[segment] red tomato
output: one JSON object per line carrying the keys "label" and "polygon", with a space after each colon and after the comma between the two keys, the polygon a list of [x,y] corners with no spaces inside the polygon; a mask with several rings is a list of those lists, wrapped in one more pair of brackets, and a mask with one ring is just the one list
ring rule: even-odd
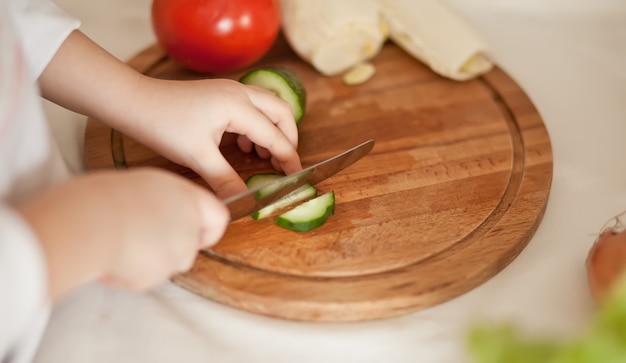
{"label": "red tomato", "polygon": [[202,73],[218,73],[240,70],[253,64],[269,51],[277,36],[280,26],[280,9],[279,0],[152,0],[152,24],[158,42],[171,57],[187,69]]}

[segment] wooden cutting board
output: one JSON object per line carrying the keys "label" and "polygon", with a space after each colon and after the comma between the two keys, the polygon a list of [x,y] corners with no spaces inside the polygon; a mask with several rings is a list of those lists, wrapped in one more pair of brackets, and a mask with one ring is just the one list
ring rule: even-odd
{"label": "wooden cutting board", "polygon": [[[293,54],[282,39],[256,67],[267,65],[287,67],[300,75],[308,92],[307,112],[300,125],[299,151],[305,168],[370,138],[377,142],[371,153],[344,171],[318,185],[319,192],[336,191],[336,213],[321,227],[305,234],[289,231],[273,225],[274,218],[257,221],[247,217],[230,224],[222,241],[212,249],[200,253],[192,270],[172,278],[175,283],[197,294],[240,309],[285,319],[315,321],[355,321],[384,318],[412,312],[452,299],[485,282],[509,264],[527,244],[541,220],[547,202],[552,176],[552,156],[549,135],[536,109],[520,87],[499,68],[478,79],[462,83],[443,79],[390,43],[374,61],[378,72],[370,81],[358,86],[345,86],[339,77],[323,77]],[[195,173],[169,161],[96,120],[89,119],[85,139],[86,163],[90,169],[153,166],[165,168],[206,186]],[[137,70],[157,78],[192,79],[201,78],[178,67],[155,45],[128,61]],[[243,178],[272,169],[267,161],[239,152],[229,134],[221,148]],[[219,76],[237,80],[244,72]]]}

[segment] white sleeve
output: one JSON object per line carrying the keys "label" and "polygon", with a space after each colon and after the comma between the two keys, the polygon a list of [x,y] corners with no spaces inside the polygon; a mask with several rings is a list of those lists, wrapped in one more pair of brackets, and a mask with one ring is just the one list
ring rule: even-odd
{"label": "white sleeve", "polygon": [[[48,183],[47,170],[50,150],[48,131],[35,84],[29,72],[29,66],[43,69],[72,27],[49,27],[49,23],[40,29],[39,24],[32,24],[38,17],[30,14],[34,11],[27,6],[36,2],[23,2],[16,0],[0,0],[0,362],[22,363],[31,362],[47,322],[50,306],[48,295],[47,263],[43,251],[35,233],[23,218],[17,213],[8,200],[17,200],[35,192]],[[34,62],[28,64],[22,50],[29,47],[31,53],[35,45],[40,45],[39,56]],[[28,38],[19,33],[19,28],[32,27]],[[25,15],[15,19],[11,17],[18,9],[18,5],[25,5],[19,8]],[[20,44],[20,40],[27,40],[30,45]],[[55,30],[55,37],[50,33],[51,29]],[[7,4],[13,6],[9,11]],[[54,38],[57,44],[51,43]]]}
{"label": "white sleeve", "polygon": [[0,330],[0,361],[7,352],[17,355],[23,354],[22,345],[36,343],[38,331],[33,332],[33,327],[41,324],[42,313],[48,310],[46,266],[42,251],[36,236],[27,223],[13,210],[3,204],[0,208],[0,320],[2,328]]}
{"label": "white sleeve", "polygon": [[70,15],[50,0],[8,0],[8,7],[21,38],[30,73],[34,80],[38,78],[68,35],[80,26],[80,21]]}

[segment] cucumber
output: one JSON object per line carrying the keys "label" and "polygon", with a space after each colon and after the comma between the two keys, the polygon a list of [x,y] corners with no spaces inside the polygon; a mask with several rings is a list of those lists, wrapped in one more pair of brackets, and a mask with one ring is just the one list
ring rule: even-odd
{"label": "cucumber", "polygon": [[[245,183],[248,189],[252,189],[257,188],[270,183],[271,182],[282,177],[282,175],[275,173],[261,173],[259,174],[255,174],[251,176],[247,179]],[[257,198],[260,198],[275,189],[274,188],[270,189],[261,189],[257,194]]]}
{"label": "cucumber", "polygon": [[[277,211],[288,207],[299,202],[307,200],[316,196],[317,192],[316,188],[310,183],[306,183],[288,194],[279,199],[275,202],[256,212],[251,215],[254,220],[259,220],[273,214]],[[268,173],[264,174],[257,174],[253,175],[246,180],[246,184],[249,189],[260,187],[267,184],[272,181],[282,177],[282,175],[274,173]],[[259,190],[259,198],[271,190]]]}
{"label": "cucumber", "polygon": [[289,211],[277,217],[275,223],[279,226],[297,232],[307,232],[324,224],[330,215],[334,215],[335,198],[334,191],[331,191],[301,204]]}
{"label": "cucumber", "polygon": [[239,82],[245,84],[257,86],[273,92],[279,97],[290,104],[296,124],[299,124],[305,113],[306,99],[306,90],[300,78],[290,70],[282,68],[260,68],[247,73],[240,78]]}

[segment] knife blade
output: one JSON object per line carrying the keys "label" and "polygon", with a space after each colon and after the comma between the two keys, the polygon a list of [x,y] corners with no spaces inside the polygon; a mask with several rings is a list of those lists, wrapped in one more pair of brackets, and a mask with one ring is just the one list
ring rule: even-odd
{"label": "knife blade", "polygon": [[258,187],[225,199],[223,201],[230,210],[231,221],[238,219],[251,214],[273,203],[290,192],[307,183],[316,184],[328,178],[351,165],[369,153],[372,149],[375,141],[370,139],[343,152],[323,161],[295,173],[282,177],[262,186]]}

